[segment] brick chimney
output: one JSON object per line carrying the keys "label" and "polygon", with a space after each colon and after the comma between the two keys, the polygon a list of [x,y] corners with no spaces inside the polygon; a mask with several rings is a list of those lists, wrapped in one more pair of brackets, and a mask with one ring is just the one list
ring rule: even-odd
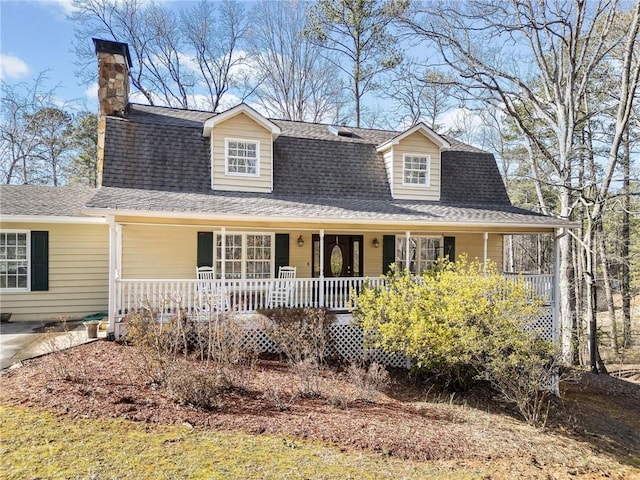
{"label": "brick chimney", "polygon": [[93,38],[96,53],[98,61],[98,91],[99,109],[97,151],[97,186],[102,186],[106,124],[106,116],[112,116],[125,117],[128,109],[129,83],[129,69],[132,63],[127,44],[113,41]]}
{"label": "brick chimney", "polygon": [[126,43],[112,41],[93,38],[98,61],[98,95],[100,115],[112,115],[124,117],[127,109],[129,92],[129,69],[131,65],[131,57]]}

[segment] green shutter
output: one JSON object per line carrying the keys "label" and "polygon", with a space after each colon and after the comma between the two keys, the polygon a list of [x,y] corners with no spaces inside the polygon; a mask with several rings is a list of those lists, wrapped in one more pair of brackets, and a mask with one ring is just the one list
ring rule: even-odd
{"label": "green shutter", "polygon": [[395,243],[396,237],[393,235],[383,235],[383,271],[385,274],[389,273],[390,265],[396,261],[396,248]]}
{"label": "green shutter", "polygon": [[277,274],[280,266],[285,266],[289,265],[289,234],[275,234],[275,271],[277,276]]}
{"label": "green shutter", "polygon": [[213,268],[213,232],[198,232],[197,243],[197,267],[208,266]]}
{"label": "green shutter", "polygon": [[443,256],[451,262],[455,262],[456,257],[455,256],[455,237],[443,237]]}
{"label": "green shutter", "polygon": [[48,291],[48,231],[31,231],[31,291]]}

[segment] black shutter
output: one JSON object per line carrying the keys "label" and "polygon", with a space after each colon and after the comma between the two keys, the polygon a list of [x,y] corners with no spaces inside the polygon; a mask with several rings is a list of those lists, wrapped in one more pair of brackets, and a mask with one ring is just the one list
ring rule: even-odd
{"label": "black shutter", "polygon": [[443,237],[443,256],[447,258],[451,262],[455,262],[455,237]]}
{"label": "black shutter", "polygon": [[198,232],[197,241],[197,267],[206,266],[213,267],[213,232]]}
{"label": "black shutter", "polygon": [[48,231],[31,231],[31,291],[48,291]]}
{"label": "black shutter", "polygon": [[395,241],[396,237],[393,235],[383,235],[383,273],[387,274],[390,270],[390,265],[396,261],[396,250]]}
{"label": "black shutter", "polygon": [[289,234],[275,234],[275,272],[277,276],[280,265],[281,266],[289,266]]}

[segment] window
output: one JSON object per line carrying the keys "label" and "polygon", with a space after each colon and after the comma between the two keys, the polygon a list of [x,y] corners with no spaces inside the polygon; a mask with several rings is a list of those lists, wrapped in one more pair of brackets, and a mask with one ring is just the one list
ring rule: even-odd
{"label": "window", "polygon": [[[412,236],[409,240],[409,269],[413,274],[418,274],[427,269],[440,257],[441,245],[441,237],[436,237]],[[399,270],[403,270],[407,268],[406,261],[407,238],[399,235],[396,239],[396,263]]]}
{"label": "window", "polygon": [[[232,279],[255,279],[272,277],[273,267],[273,234],[225,234],[225,278]],[[217,279],[222,277],[222,238],[221,234],[215,234],[215,273]]]}
{"label": "window", "polygon": [[255,176],[259,176],[259,142],[247,140],[237,140],[225,139],[226,161],[226,174],[234,175]]}
{"label": "window", "polygon": [[429,185],[429,168],[430,156],[411,155],[405,154],[403,158],[403,185],[422,185],[424,186]]}
{"label": "window", "polygon": [[29,232],[23,231],[5,231],[0,233],[0,289],[23,290],[28,290],[29,284],[29,251],[30,237]]}

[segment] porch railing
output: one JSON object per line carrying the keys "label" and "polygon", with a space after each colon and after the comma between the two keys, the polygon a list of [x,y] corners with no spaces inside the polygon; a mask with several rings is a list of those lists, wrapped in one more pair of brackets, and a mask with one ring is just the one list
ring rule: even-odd
{"label": "porch railing", "polygon": [[520,277],[529,282],[535,295],[541,298],[545,305],[550,305],[553,303],[554,285],[554,274],[530,274],[508,273],[503,273],[508,278],[513,278],[515,279]]}
{"label": "porch railing", "polygon": [[[119,316],[144,306],[171,314],[181,308],[191,312],[204,304],[203,292],[207,292],[206,302],[212,307],[244,313],[272,307],[325,307],[335,311],[347,310],[352,293],[358,293],[366,283],[378,286],[384,281],[380,278],[345,277],[341,278],[298,278],[289,280],[273,279],[258,279],[254,280],[238,279],[215,280],[205,281],[194,279],[177,280],[173,279],[116,279],[116,311]],[[274,292],[286,289],[284,297],[281,292],[275,301]]]}
{"label": "porch railing", "polygon": [[[210,307],[247,313],[261,309],[279,306],[290,307],[324,307],[337,311],[347,311],[353,292],[358,293],[366,283],[374,286],[383,285],[384,278],[343,277],[339,278],[298,278],[289,280],[271,279],[258,279],[254,280],[238,279],[215,280],[205,281],[194,279],[116,279],[116,314],[120,316],[145,306],[166,313],[174,313],[181,309],[191,312],[201,308],[203,303],[203,292],[207,292]],[[553,297],[553,275],[528,275],[520,275],[532,285],[534,292],[543,299],[546,304],[551,304]],[[279,294],[275,302],[274,290],[286,288],[286,295]],[[506,274],[510,277],[517,278],[516,274]]]}

